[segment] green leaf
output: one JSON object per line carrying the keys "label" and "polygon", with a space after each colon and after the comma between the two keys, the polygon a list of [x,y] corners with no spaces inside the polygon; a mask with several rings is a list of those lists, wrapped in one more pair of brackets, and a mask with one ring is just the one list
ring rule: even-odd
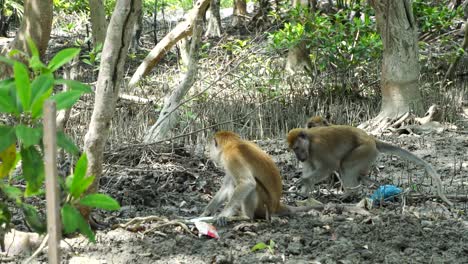
{"label": "green leaf", "polygon": [[78,210],[70,205],[71,204],[67,203],[61,208],[61,214],[62,222],[65,234],[69,234],[75,231],[79,228],[79,218],[82,217]]}
{"label": "green leaf", "polygon": [[14,73],[16,88],[21,103],[24,111],[28,111],[30,108],[31,92],[31,88],[29,78],[29,73],[27,68],[24,64],[17,62],[15,62],[14,67]]}
{"label": "green leaf", "polygon": [[7,197],[13,200],[16,200],[21,198],[22,194],[22,190],[16,187],[8,185],[6,185],[1,188],[4,193],[5,193]]}
{"label": "green leaf", "polygon": [[11,214],[8,209],[8,208],[4,203],[0,202],[0,226],[9,226],[11,218]]}
{"label": "green leaf", "polygon": [[60,51],[52,58],[48,65],[48,68],[53,72],[55,71],[63,65],[70,61],[79,54],[80,50],[81,49],[75,48],[68,48]]}
{"label": "green leaf", "polygon": [[72,183],[70,187],[70,191],[71,195],[75,198],[79,198],[83,192],[87,189],[92,182],[92,180],[91,179],[91,183],[89,183],[89,178],[92,178],[94,181],[94,177],[90,177],[86,178],[85,179],[87,167],[87,158],[86,153],[83,153],[77,162],[75,168]]}
{"label": "green leaf", "polygon": [[0,56],[0,62],[2,62],[9,65],[13,67],[16,61],[6,57],[2,56]]}
{"label": "green leaf", "polygon": [[0,126],[0,152],[2,152],[13,144],[16,143],[16,136],[15,129],[14,127],[4,126]]}
{"label": "green leaf", "polygon": [[13,113],[17,114],[15,101],[17,100],[11,96],[9,90],[13,87],[15,83],[13,78],[11,78],[0,81],[0,112],[7,113]]}
{"label": "green leaf", "polygon": [[78,81],[73,80],[61,79],[57,79],[56,81],[55,79],[55,84],[60,85],[67,85],[70,89],[71,90],[81,91],[84,93],[91,93],[92,91],[91,87]]}
{"label": "green leaf", "polygon": [[67,152],[75,156],[78,156],[80,152],[79,149],[71,139],[62,131],[58,131],[57,134],[57,145],[62,148]]}
{"label": "green leaf", "polygon": [[35,56],[39,57],[40,55],[36,45],[32,39],[31,37],[27,37],[26,40],[28,45],[31,52],[32,57],[33,56]]}
{"label": "green leaf", "polygon": [[42,139],[43,133],[43,132],[42,128],[33,128],[22,125],[18,125],[17,127],[16,125],[16,135],[18,139],[22,142],[22,147],[27,148],[34,145],[39,144],[41,139]]}
{"label": "green leaf", "polygon": [[81,214],[77,217],[78,223],[79,226],[78,226],[80,233],[81,233],[87,237],[91,242],[95,243],[95,235],[92,231],[87,221],[83,218]]}
{"label": "green leaf", "polygon": [[31,117],[35,119],[42,116],[43,111],[43,107],[45,100],[47,100],[49,98],[53,91],[53,87],[51,87],[51,88],[39,97],[31,107]]}
{"label": "green leaf", "polygon": [[17,154],[16,156],[16,144],[14,143],[7,148],[1,152],[0,153],[0,162],[1,160],[0,167],[0,179],[1,179],[10,174],[10,172],[13,168],[16,163]]}
{"label": "green leaf", "polygon": [[77,162],[75,167],[74,174],[74,181],[79,184],[86,175],[87,165],[87,157],[86,153],[83,153]]}
{"label": "green leaf", "polygon": [[53,89],[54,79],[52,74],[42,74],[35,78],[31,84],[32,93],[31,102],[32,106],[38,100],[45,94],[49,91]]}
{"label": "green leaf", "polygon": [[104,194],[94,193],[95,194],[90,194],[80,199],[79,203],[82,205],[94,208],[104,209],[105,210],[112,211],[119,210],[120,206],[117,201],[109,196]]}
{"label": "green leaf", "polygon": [[258,250],[262,250],[268,248],[268,244],[267,246],[264,242],[259,242],[261,243],[258,243],[254,246],[251,248],[252,253],[253,252],[254,252]]}
{"label": "green leaf", "polygon": [[72,180],[72,185],[70,188],[70,192],[75,199],[78,199],[89,187],[93,182],[95,178],[94,176],[88,176],[90,177],[85,177],[85,178],[81,180],[80,184],[76,185],[73,185],[73,181]]}
{"label": "green leaf", "polygon": [[50,98],[56,102],[56,106],[57,110],[66,109],[71,108],[79,99],[83,93],[82,91],[75,90],[72,90],[68,91],[62,92],[51,97]]}
{"label": "green leaf", "polygon": [[69,193],[70,191],[73,180],[73,175],[69,175],[68,177],[67,175],[65,182],[65,186]]}
{"label": "green leaf", "polygon": [[40,217],[38,212],[36,208],[31,205],[27,204],[23,204],[22,208],[25,216],[26,221],[32,229],[36,232],[41,234],[46,232],[46,225],[44,219]]}
{"label": "green leaf", "polygon": [[23,162],[22,167],[23,171],[23,175],[26,180],[26,186],[25,195],[26,197],[34,195],[39,194],[45,177],[44,164],[41,154],[36,150],[35,146],[32,146],[28,148],[21,148],[21,154]]}

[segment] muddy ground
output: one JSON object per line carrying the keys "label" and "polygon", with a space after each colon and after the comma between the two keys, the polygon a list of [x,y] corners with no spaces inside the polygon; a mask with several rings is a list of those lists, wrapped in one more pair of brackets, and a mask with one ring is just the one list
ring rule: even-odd
{"label": "muddy ground", "polygon": [[[313,211],[293,217],[274,217],[271,222],[261,221],[234,222],[225,227],[218,227],[219,240],[196,236],[196,229],[189,225],[190,233],[175,223],[151,230],[155,226],[168,221],[155,221],[124,229],[115,227],[135,217],[157,216],[171,220],[194,218],[199,215],[220,184],[222,173],[202,156],[195,156],[185,149],[165,150],[127,148],[107,154],[107,164],[100,188],[120,201],[123,210],[116,213],[97,212],[95,217],[110,226],[97,232],[97,244],[92,244],[82,237],[68,238],[62,248],[64,263],[281,263],[468,263],[468,223],[467,210],[468,160],[467,156],[468,142],[466,132],[444,132],[443,134],[418,137],[410,136],[390,137],[384,138],[412,151],[432,164],[442,176],[446,191],[453,195],[458,194],[460,198],[452,198],[457,208],[449,210],[434,196],[435,191],[429,178],[424,176],[423,169],[391,156],[382,154],[371,177],[380,184],[395,184],[402,187],[412,187],[405,204],[400,201],[366,211],[358,213],[343,212],[338,207],[340,195],[324,194],[313,196],[318,200],[329,204],[324,212]],[[284,176],[285,203],[291,204],[304,198],[296,194],[295,182],[299,176],[299,166],[291,154],[286,151],[283,139],[257,142],[274,157]],[[252,252],[251,248],[259,242],[269,243],[271,239],[275,244],[271,251],[266,249]],[[364,190],[366,196],[371,194],[377,187],[372,185]],[[40,254],[38,260],[46,261],[45,254]]]}

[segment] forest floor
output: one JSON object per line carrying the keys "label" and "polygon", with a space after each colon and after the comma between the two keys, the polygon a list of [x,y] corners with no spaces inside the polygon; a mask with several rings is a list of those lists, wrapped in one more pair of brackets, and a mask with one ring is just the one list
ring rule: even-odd
{"label": "forest floor", "polygon": [[[188,219],[198,217],[219,186],[222,173],[203,157],[197,157],[182,149],[177,149],[171,154],[164,154],[162,150],[127,150],[107,155],[107,163],[100,189],[118,199],[123,209],[116,213],[96,212],[96,218],[110,226],[97,232],[97,244],[92,244],[82,237],[66,238],[62,248],[64,263],[259,263],[263,262],[272,263],[468,263],[468,219],[467,215],[468,181],[468,142],[466,132],[445,132],[440,135],[387,137],[383,139],[404,147],[431,163],[442,176],[445,191],[451,195],[458,194],[455,208],[449,210],[434,196],[435,191],[429,178],[424,176],[423,169],[389,155],[381,154],[371,177],[380,184],[393,184],[418,190],[409,194],[419,198],[407,198],[406,203],[396,202],[356,214],[345,212],[333,207],[322,212],[313,211],[290,217],[273,217],[272,221],[255,221],[233,222],[224,227],[217,227],[220,238],[216,239],[196,235],[196,229],[189,225],[190,232],[173,223],[150,230],[166,221],[156,221],[124,229],[115,225],[125,223],[135,217],[157,216],[169,220]],[[299,167],[292,154],[287,152],[283,139],[256,142],[274,158],[283,175],[285,203],[291,204],[300,199],[292,187],[300,175]],[[339,195],[321,195],[314,197],[323,203],[338,204]],[[268,244],[271,239],[275,244],[272,251],[267,250],[251,251],[252,247],[261,241]],[[367,197],[378,187],[365,188]],[[137,158],[138,165],[128,163],[131,156]],[[38,261],[45,261],[45,255],[41,254]]]}

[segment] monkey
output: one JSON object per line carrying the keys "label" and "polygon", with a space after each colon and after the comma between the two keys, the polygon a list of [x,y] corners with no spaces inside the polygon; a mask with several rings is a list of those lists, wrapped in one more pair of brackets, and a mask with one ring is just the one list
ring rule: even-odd
{"label": "monkey", "polygon": [[309,129],[299,128],[290,130],[287,136],[287,141],[289,149],[293,151],[297,159],[303,163],[304,167],[302,177],[303,182],[310,187],[328,177],[334,171],[339,171],[341,176],[341,180],[346,192],[351,191],[354,187],[358,186],[360,182],[370,170],[371,165],[374,163],[379,152],[392,154],[396,155],[423,166],[427,172],[435,182],[439,196],[449,207],[453,205],[442,192],[442,183],[439,176],[430,164],[408,151],[399,147],[376,139],[360,129],[355,127],[343,125],[332,125],[334,126],[314,127]]}
{"label": "monkey", "polygon": [[329,126],[331,125],[326,119],[321,117],[322,116],[313,116],[309,118],[306,123],[306,128],[319,127],[325,126]]}
{"label": "monkey", "polygon": [[221,187],[206,207],[201,216],[209,216],[214,214],[224,201],[228,201],[224,208],[218,216],[216,222],[220,225],[225,225],[227,218],[239,214],[250,219],[267,218],[271,215],[289,215],[297,212],[306,211],[312,209],[323,209],[321,205],[296,207],[284,205],[280,201],[282,194],[282,182],[279,170],[270,156],[262,150],[255,143],[246,140],[242,140],[238,134],[230,131],[218,131],[214,136],[209,147],[209,157],[214,163],[223,167],[226,174]]}

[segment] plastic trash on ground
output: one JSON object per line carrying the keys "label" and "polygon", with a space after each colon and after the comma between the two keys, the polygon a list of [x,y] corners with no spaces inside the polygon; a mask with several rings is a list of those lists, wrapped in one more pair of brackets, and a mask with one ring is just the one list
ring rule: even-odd
{"label": "plastic trash on ground", "polygon": [[401,189],[393,185],[385,185],[381,186],[372,194],[370,198],[373,202],[374,205],[379,205],[381,200],[382,201],[394,201],[396,195],[400,194],[402,191]]}
{"label": "plastic trash on ground", "polygon": [[199,236],[205,235],[212,238],[219,239],[219,236],[215,227],[212,225],[205,222],[199,221],[195,221],[194,223],[199,232]]}

